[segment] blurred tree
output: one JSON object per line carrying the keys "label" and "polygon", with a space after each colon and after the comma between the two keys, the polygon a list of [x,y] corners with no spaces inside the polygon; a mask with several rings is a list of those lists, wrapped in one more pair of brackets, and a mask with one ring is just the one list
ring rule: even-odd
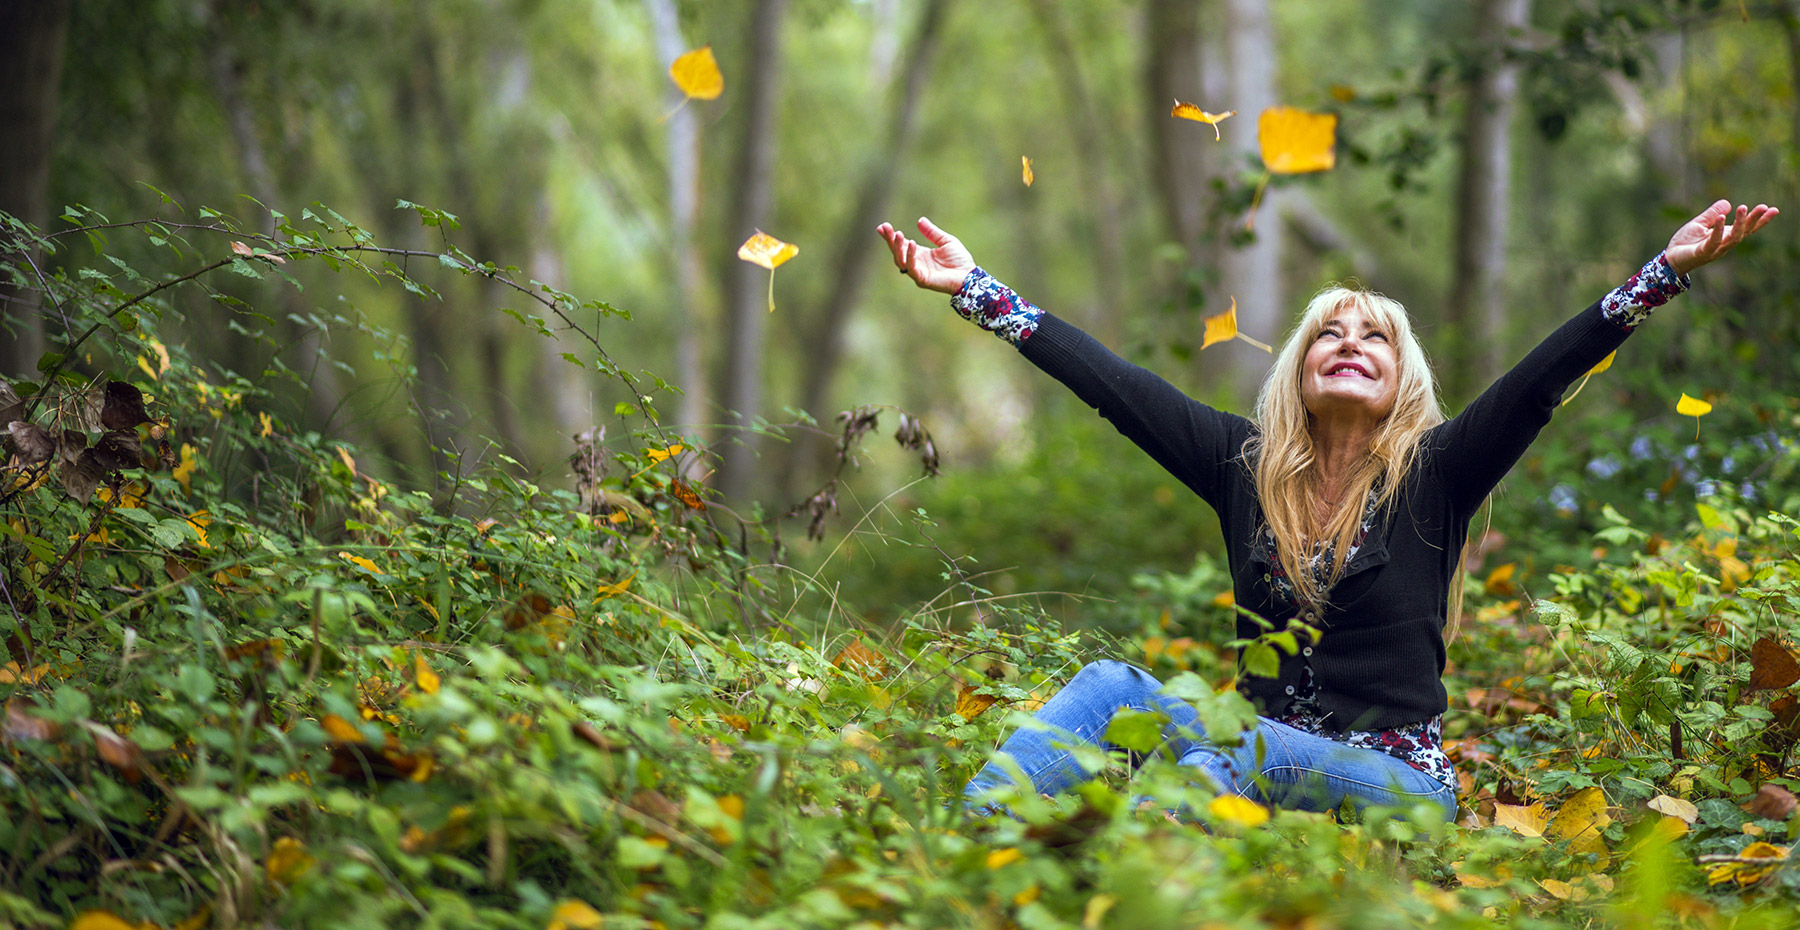
{"label": "blurred tree", "polygon": [[[15,0],[0,5],[0,141],[0,210],[41,228],[49,219],[48,186],[70,0]],[[43,324],[34,291],[0,283],[0,374],[33,374],[44,349]],[[32,255],[33,264],[42,256]]]}

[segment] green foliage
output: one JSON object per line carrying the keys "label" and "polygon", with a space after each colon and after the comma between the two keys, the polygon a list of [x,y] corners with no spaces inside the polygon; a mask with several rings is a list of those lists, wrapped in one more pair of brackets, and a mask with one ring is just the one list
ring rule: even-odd
{"label": "green foliage", "polygon": [[[1794,642],[1795,522],[1730,505],[1700,511],[1700,525],[1647,552],[1648,532],[1618,517],[1600,535],[1614,555],[1598,569],[1520,576],[1519,584],[1551,584],[1536,622],[1497,594],[1471,600],[1484,617],[1457,646],[1458,678],[1524,694],[1527,708],[1462,709],[1452,722],[1471,782],[1459,825],[1392,810],[1351,817],[1222,807],[1155,751],[1156,718],[1122,715],[1114,742],[1150,755],[1137,769],[1123,751],[1082,750],[1102,777],[1066,798],[1017,797],[1012,818],[965,815],[959,791],[1000,737],[1089,659],[1111,654],[1150,665],[1221,734],[1247,726],[1249,707],[1230,688],[1236,646],[1292,651],[1305,630],[1271,630],[1248,645],[1218,638],[1232,615],[1223,570],[1204,560],[1178,574],[1142,571],[1107,620],[1117,639],[1070,633],[1020,599],[995,595],[956,558],[944,558],[943,588],[879,632],[844,627],[827,575],[755,563],[737,541],[768,526],[727,523],[681,482],[680,458],[653,420],[622,442],[590,437],[575,451],[573,491],[527,475],[507,460],[436,477],[436,492],[371,474],[369,451],[290,426],[266,406],[282,369],[242,373],[195,359],[158,333],[183,312],[174,295],[199,288],[228,321],[256,320],[258,308],[216,288],[217,275],[280,275],[313,261],[430,295],[361,229],[318,207],[275,237],[250,236],[202,210],[208,225],[140,224],[110,235],[160,239],[172,268],[109,261],[101,231],[89,230],[97,258],[70,264],[45,286],[86,337],[73,339],[4,405],[10,457],[0,488],[5,654],[0,660],[0,920],[49,928],[92,910],[158,926],[727,927],[862,926],[1112,927],[1271,926],[1793,926],[1794,868],[1710,889],[1693,856],[1746,853],[1753,835],[1790,845],[1800,820],[1747,813],[1737,805],[1758,787],[1787,784],[1794,741],[1777,728],[1793,683],[1748,693],[1754,639]],[[1687,836],[1664,837],[1646,803],[1666,795],[1695,805]],[[1493,825],[1530,801],[1558,808],[1541,837]],[[1587,788],[1604,792],[1600,846],[1569,828]],[[448,248],[431,257],[473,277],[501,281],[507,273]],[[1673,722],[1684,728],[1684,753],[1660,741]],[[547,312],[581,303],[552,293]]]}

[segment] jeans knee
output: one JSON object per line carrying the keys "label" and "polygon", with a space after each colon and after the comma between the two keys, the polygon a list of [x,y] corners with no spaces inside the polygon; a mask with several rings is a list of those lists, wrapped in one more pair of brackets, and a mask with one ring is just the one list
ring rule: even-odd
{"label": "jeans knee", "polygon": [[1084,665],[1070,682],[1070,687],[1078,686],[1100,690],[1105,693],[1113,693],[1128,689],[1143,688],[1146,678],[1151,682],[1151,691],[1159,687],[1147,673],[1123,661],[1108,659],[1094,661]]}

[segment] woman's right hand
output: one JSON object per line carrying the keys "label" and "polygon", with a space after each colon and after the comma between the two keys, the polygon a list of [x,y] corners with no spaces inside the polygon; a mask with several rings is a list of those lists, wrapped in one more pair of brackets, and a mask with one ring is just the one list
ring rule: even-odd
{"label": "woman's right hand", "polygon": [[918,286],[948,294],[957,293],[968,275],[976,266],[969,252],[957,239],[922,216],[917,223],[921,235],[933,244],[933,248],[925,249],[885,222],[877,226],[877,233],[886,241],[898,268],[910,276]]}

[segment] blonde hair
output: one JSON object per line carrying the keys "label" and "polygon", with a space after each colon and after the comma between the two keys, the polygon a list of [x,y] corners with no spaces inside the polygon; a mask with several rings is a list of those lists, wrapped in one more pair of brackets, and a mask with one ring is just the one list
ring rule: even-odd
{"label": "blonde hair", "polygon": [[[1319,292],[1308,304],[1276,358],[1258,396],[1254,415],[1260,430],[1246,448],[1263,517],[1274,538],[1277,559],[1302,604],[1321,604],[1342,575],[1349,548],[1357,543],[1368,497],[1374,492],[1377,512],[1393,504],[1416,462],[1424,433],[1445,420],[1438,403],[1434,376],[1414,335],[1406,309],[1394,299],[1365,290],[1333,285]],[[1314,503],[1323,496],[1308,413],[1301,395],[1302,368],[1308,350],[1335,314],[1347,306],[1355,307],[1386,335],[1395,352],[1398,383],[1393,407],[1371,436],[1368,451],[1352,468],[1324,526],[1316,527]],[[1448,621],[1453,629],[1461,610],[1463,571],[1460,560],[1449,594]],[[1310,563],[1321,541],[1329,543],[1333,556],[1323,579],[1316,577]]]}

